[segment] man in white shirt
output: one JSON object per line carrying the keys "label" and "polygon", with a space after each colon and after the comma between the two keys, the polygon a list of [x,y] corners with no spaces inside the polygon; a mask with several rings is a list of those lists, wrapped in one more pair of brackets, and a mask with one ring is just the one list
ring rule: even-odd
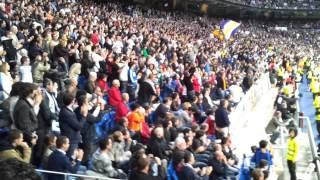
{"label": "man in white shirt", "polygon": [[233,83],[234,84],[230,86],[229,89],[231,97],[231,99],[235,104],[236,102],[236,104],[240,102],[241,99],[244,95],[243,91],[239,84],[241,83],[238,81],[237,81]]}
{"label": "man in white shirt", "polygon": [[112,50],[117,54],[121,54],[122,52],[123,46],[123,42],[121,41],[121,37],[119,36],[117,36],[117,40],[113,43]]}
{"label": "man in white shirt", "polygon": [[118,64],[120,71],[119,69],[120,73],[119,75],[120,83],[120,89],[122,93],[127,92],[128,80],[128,75],[129,67],[127,61],[123,61]]}

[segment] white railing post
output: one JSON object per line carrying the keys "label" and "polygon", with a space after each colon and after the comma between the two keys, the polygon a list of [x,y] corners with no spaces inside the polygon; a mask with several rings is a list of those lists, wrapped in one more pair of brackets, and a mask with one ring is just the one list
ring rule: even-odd
{"label": "white railing post", "polygon": [[310,145],[311,153],[312,153],[312,157],[316,165],[316,173],[319,180],[320,178],[320,164],[318,155],[316,146],[315,142],[314,135],[311,124],[309,117],[301,116],[299,116],[299,119],[304,119],[306,123],[307,127],[308,136]]}

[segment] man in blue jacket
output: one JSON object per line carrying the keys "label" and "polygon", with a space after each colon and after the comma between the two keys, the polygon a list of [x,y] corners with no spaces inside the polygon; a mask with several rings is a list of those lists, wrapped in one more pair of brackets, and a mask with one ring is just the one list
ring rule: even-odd
{"label": "man in blue jacket", "polygon": [[63,96],[63,102],[64,106],[61,110],[59,116],[59,123],[61,131],[61,135],[68,137],[70,141],[70,146],[67,152],[67,156],[70,157],[74,154],[75,149],[77,149],[80,142],[82,142],[82,138],[80,133],[85,121],[88,114],[88,107],[87,105],[81,106],[80,110],[80,114],[79,119],[73,109],[73,106],[75,102],[75,95],[71,93],[65,93]]}
{"label": "man in blue jacket", "polygon": [[[56,150],[49,156],[47,164],[47,170],[52,171],[54,171],[66,173],[75,173],[78,171],[83,155],[83,151],[81,150],[75,150],[73,163],[66,155],[66,153],[70,145],[69,139],[65,136],[61,136],[57,138],[56,142],[57,150]],[[48,174],[48,180],[63,180],[65,179],[64,175],[52,174]]]}
{"label": "man in blue jacket", "polygon": [[228,112],[227,108],[229,103],[228,102],[227,100],[221,100],[220,105],[220,106],[215,112],[215,114],[216,128],[219,133],[223,134],[224,138],[225,137],[228,135],[229,131],[228,129],[230,125],[230,121],[228,116]]}

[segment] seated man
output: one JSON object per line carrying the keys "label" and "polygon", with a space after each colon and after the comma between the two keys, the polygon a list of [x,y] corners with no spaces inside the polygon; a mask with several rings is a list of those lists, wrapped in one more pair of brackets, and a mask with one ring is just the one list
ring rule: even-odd
{"label": "seated man", "polygon": [[99,142],[99,148],[94,154],[92,160],[92,170],[95,172],[107,177],[112,178],[117,178],[124,179],[126,178],[126,174],[123,173],[122,170],[118,169],[116,169],[112,166],[112,162],[109,155],[111,153],[112,149],[112,142],[110,138],[105,138],[107,139],[101,139]]}
{"label": "seated man", "polygon": [[[83,155],[83,151],[79,149],[76,150],[74,154],[75,160],[75,162],[71,162],[69,158],[66,155],[66,151],[67,153],[70,144],[69,143],[69,139],[65,136],[61,136],[57,138],[56,143],[57,150],[56,150],[49,156],[47,164],[47,170],[51,171],[55,171],[67,173],[77,173],[81,163]],[[65,176],[61,175],[53,174],[48,174],[48,180],[63,180]]]}
{"label": "seated man", "polygon": [[215,156],[212,162],[211,161],[211,165],[213,169],[213,173],[211,174],[211,178],[214,179],[219,179],[229,178],[233,180],[235,180],[237,175],[239,174],[239,170],[233,167],[229,166],[227,160],[222,151],[216,151],[215,154]]}
{"label": "seated man", "polygon": [[[11,130],[8,135],[7,138],[7,140],[2,141],[0,145],[0,160],[4,160],[8,159],[15,158],[21,161],[27,162],[28,163],[30,162],[31,150],[31,149],[26,142],[23,141],[23,133],[19,130]],[[22,155],[15,149],[19,146],[22,148]],[[36,135],[32,141],[32,143],[36,144],[35,143],[36,139]]]}
{"label": "seated man", "polygon": [[194,168],[193,165],[195,163],[195,159],[192,153],[188,151],[185,151],[184,158],[184,162],[185,162],[182,168],[177,172],[179,179],[190,180],[208,180],[210,175],[212,171],[212,167],[203,167],[202,169],[198,168]]}

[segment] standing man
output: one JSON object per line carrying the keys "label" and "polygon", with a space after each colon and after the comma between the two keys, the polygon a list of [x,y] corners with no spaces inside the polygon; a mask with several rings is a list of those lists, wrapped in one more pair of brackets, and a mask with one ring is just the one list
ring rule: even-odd
{"label": "standing man", "polygon": [[61,131],[61,135],[68,137],[68,138],[70,142],[70,147],[68,147],[67,152],[67,156],[70,157],[74,154],[74,151],[78,148],[78,144],[83,141],[80,132],[86,120],[86,118],[88,114],[88,107],[86,106],[81,106],[80,111],[81,116],[78,118],[76,114],[73,109],[73,107],[75,103],[75,95],[72,93],[65,93],[63,96],[63,102],[64,106],[61,110],[59,114],[59,122]]}
{"label": "standing man", "polygon": [[228,135],[229,131],[230,121],[229,119],[227,107],[228,107],[229,103],[227,100],[221,100],[220,103],[220,107],[215,111],[216,129],[220,134],[221,135],[225,137]]}
{"label": "standing man", "polygon": [[296,140],[297,133],[297,129],[294,128],[289,130],[289,135],[290,137],[288,141],[287,152],[287,162],[290,175],[290,179],[292,180],[296,180],[297,179],[296,174],[296,164],[298,152],[299,146]]}

